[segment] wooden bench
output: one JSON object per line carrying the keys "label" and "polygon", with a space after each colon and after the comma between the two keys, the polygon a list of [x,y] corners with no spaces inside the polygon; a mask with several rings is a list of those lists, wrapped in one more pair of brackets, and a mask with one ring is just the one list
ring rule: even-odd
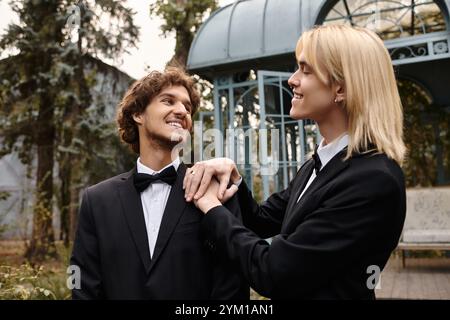
{"label": "wooden bench", "polygon": [[450,250],[450,187],[435,187],[433,188],[415,188],[407,189],[407,210],[404,228],[402,234],[398,247],[402,255],[402,264],[405,268],[405,250]]}

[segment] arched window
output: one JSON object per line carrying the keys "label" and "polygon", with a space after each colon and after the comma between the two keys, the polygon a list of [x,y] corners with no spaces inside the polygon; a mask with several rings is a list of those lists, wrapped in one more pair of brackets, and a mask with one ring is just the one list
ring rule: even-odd
{"label": "arched window", "polygon": [[399,0],[395,1],[381,0],[369,0],[358,1],[340,0],[334,5],[325,18],[322,24],[345,24],[364,27],[368,28],[378,33],[383,40],[427,34],[446,30],[445,18],[440,8],[434,1],[426,0]]}
{"label": "arched window", "polygon": [[322,9],[317,23],[326,25],[335,24],[344,24],[363,27],[373,30],[383,39],[391,55],[394,64],[402,64],[449,58],[450,54],[449,45],[450,29],[447,25],[446,12],[438,5],[438,1],[424,0],[340,0],[328,2]]}

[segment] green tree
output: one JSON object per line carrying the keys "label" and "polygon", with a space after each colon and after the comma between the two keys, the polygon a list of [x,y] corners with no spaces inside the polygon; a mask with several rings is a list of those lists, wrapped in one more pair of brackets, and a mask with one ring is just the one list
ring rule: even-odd
{"label": "green tree", "polygon": [[[70,189],[71,176],[70,171],[81,157],[78,151],[77,156],[65,151],[76,145],[84,146],[90,142],[78,138],[82,131],[88,139],[97,134],[98,124],[89,122],[85,111],[90,103],[89,87],[91,75],[85,73],[85,62],[88,56],[102,57],[113,59],[121,56],[128,47],[135,45],[139,31],[133,22],[133,12],[118,1],[104,0],[80,2],[75,6],[68,0],[14,0],[9,3],[19,18],[19,24],[10,24],[0,43],[0,50],[10,49],[18,53],[0,62],[0,73],[2,77],[0,85],[0,136],[3,144],[0,156],[17,151],[22,162],[31,166],[33,159],[37,159],[36,186],[36,195],[33,213],[33,225],[31,238],[25,256],[32,261],[39,261],[49,256],[56,256],[54,241],[55,237],[52,225],[52,210],[54,191],[54,179],[55,157],[59,164],[60,177],[63,181],[62,189]],[[78,41],[73,41],[73,24],[78,28]],[[73,22],[72,26],[66,22]]]}
{"label": "green tree", "polygon": [[190,47],[196,33],[206,17],[212,12],[217,9],[218,5],[217,0],[156,0],[150,7],[150,14],[161,17],[165,22],[160,26],[164,36],[174,32],[176,40],[175,53],[167,65],[185,68]]}
{"label": "green tree", "polygon": [[405,142],[408,152],[403,169],[405,174],[406,184],[407,187],[428,187],[442,185],[448,185],[450,178],[450,109],[443,106],[433,104],[431,96],[419,85],[409,80],[403,79],[398,80],[398,86],[404,109],[404,132]]}
{"label": "green tree", "polygon": [[[171,34],[175,34],[176,42],[174,56],[167,62],[167,66],[174,66],[182,69],[186,69],[188,55],[190,47],[196,33],[206,18],[214,11],[218,8],[218,0],[156,0],[150,6],[150,15],[159,17],[163,19],[161,27],[162,34],[165,38]],[[198,118],[201,111],[211,111],[213,107],[212,104],[212,84],[196,75],[194,75],[194,80],[196,81],[198,89],[202,96],[200,108],[196,116]],[[191,159],[194,159],[194,150],[192,150]],[[212,123],[211,119],[204,121]],[[209,124],[205,123],[206,127]]]}

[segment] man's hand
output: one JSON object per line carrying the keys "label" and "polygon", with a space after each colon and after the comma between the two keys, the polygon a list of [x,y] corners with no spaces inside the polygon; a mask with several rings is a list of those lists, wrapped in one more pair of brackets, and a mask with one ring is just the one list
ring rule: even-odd
{"label": "man's hand", "polygon": [[234,162],[230,159],[226,158],[218,158],[196,163],[195,165],[187,170],[183,183],[183,189],[185,189],[185,197],[188,202],[194,199],[197,200],[201,198],[206,192],[213,176],[219,181],[217,197],[223,204],[225,202],[230,198],[238,191],[238,187],[234,184],[229,188],[227,189],[229,182],[235,183],[239,181],[241,177]]}
{"label": "man's hand", "polygon": [[213,178],[207,189],[205,194],[200,198],[198,200],[194,200],[194,204],[205,214],[211,209],[217,206],[221,206],[221,203],[217,197],[217,194],[219,190],[219,184],[215,178]]}

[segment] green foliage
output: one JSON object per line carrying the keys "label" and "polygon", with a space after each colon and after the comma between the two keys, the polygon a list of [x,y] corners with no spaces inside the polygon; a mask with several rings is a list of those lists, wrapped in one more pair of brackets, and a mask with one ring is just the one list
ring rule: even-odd
{"label": "green foliage", "polygon": [[171,32],[176,32],[179,30],[187,30],[194,34],[197,32],[203,21],[205,14],[209,14],[213,11],[217,9],[217,0],[158,0],[154,3],[150,5],[150,14],[159,16],[165,21],[161,26],[162,34],[166,36]]}
{"label": "green foliage", "polygon": [[0,201],[2,201],[7,200],[10,196],[11,195],[10,192],[2,191],[0,191]]}
{"label": "green foliage", "polygon": [[195,35],[205,18],[212,12],[217,9],[218,4],[216,0],[156,0],[150,7],[150,15],[158,16],[165,21],[161,26],[162,34],[166,37],[171,33],[175,33],[176,39],[175,53],[168,64],[174,66],[185,67],[190,46]]}
{"label": "green foliage", "polygon": [[[3,233],[4,233],[9,229],[9,225],[3,223],[3,220],[8,212],[7,211],[5,212],[0,212],[0,238],[2,237]],[[0,202],[3,201],[7,200],[10,197],[11,193],[4,191],[0,191]]]}
{"label": "green foliage", "polygon": [[1,145],[0,156],[14,152],[18,152],[23,163],[29,164],[34,157],[30,151],[37,142],[36,129],[39,113],[39,104],[44,93],[52,107],[45,112],[54,114],[53,124],[62,130],[65,123],[71,127],[85,116],[79,112],[90,104],[89,87],[95,85],[94,74],[84,74],[86,55],[110,58],[118,58],[129,48],[135,45],[139,32],[132,19],[134,13],[118,1],[102,0],[91,2],[80,2],[81,14],[81,23],[78,34],[78,42],[72,42],[69,28],[66,25],[69,9],[74,4],[69,1],[51,1],[41,2],[22,0],[15,0],[10,2],[13,10],[19,15],[20,23],[10,25],[0,41],[0,49],[13,49],[20,53],[0,62],[0,71],[2,75],[0,86],[0,134],[4,140]]}
{"label": "green foliage", "polygon": [[43,266],[37,267],[33,267],[28,264],[24,264],[17,267],[15,266],[0,266],[0,300],[10,299],[27,300],[33,300],[37,299],[42,300],[53,300],[70,299],[70,292],[66,285],[66,277],[63,273],[47,269]]}
{"label": "green foliage", "polygon": [[107,0],[97,0],[95,1],[79,1],[79,5],[81,9],[81,25],[79,37],[83,39],[83,52],[96,57],[103,57],[111,59],[116,59],[122,56],[126,52],[128,48],[135,47],[139,36],[139,28],[134,24],[133,17],[135,13],[132,9],[123,4],[123,1]]}
{"label": "green foliage", "polygon": [[0,223],[0,239],[4,233],[8,230],[10,226],[7,224]]}
{"label": "green foliage", "polygon": [[418,186],[425,187],[448,184],[450,180],[450,109],[433,104],[430,96],[418,85],[410,81],[403,80],[399,80],[398,85],[404,109],[404,132],[405,142],[408,152],[404,168],[406,183],[407,187],[414,187]]}
{"label": "green foliage", "polygon": [[[95,83],[95,74],[86,71],[91,57],[95,57],[117,59],[129,48],[135,45],[139,31],[133,22],[133,12],[119,1],[108,0],[86,1],[79,1],[77,5],[80,19],[75,41],[73,31],[67,23],[73,8],[73,2],[64,0],[34,1],[28,0],[13,0],[9,3],[20,19],[18,24],[10,24],[0,41],[0,50],[10,49],[14,54],[0,62],[0,134],[2,142],[0,146],[0,157],[15,151],[23,163],[29,165],[37,157],[37,184],[38,188],[33,221],[33,231],[30,256],[39,251],[39,247],[46,249],[53,240],[51,216],[53,196],[53,174],[57,162],[63,188],[59,190],[66,195],[73,189],[73,184],[77,188],[88,180],[91,173],[96,174],[95,168],[86,167],[88,155],[105,154],[115,155],[109,148],[98,143],[98,128],[104,126],[105,115],[104,111],[92,118],[92,113],[87,111],[92,104],[91,88]],[[62,202],[60,207],[66,208],[71,197],[61,196]]]}
{"label": "green foliage", "polygon": [[9,242],[9,244],[0,243],[0,300],[7,299],[14,299],[25,300],[36,299],[55,300],[70,299],[71,293],[67,286],[67,276],[66,269],[69,263],[71,248],[65,248],[61,242],[56,243],[56,247],[60,260],[40,265],[32,265],[28,263],[23,263],[21,258],[21,252],[24,248],[21,242]]}

